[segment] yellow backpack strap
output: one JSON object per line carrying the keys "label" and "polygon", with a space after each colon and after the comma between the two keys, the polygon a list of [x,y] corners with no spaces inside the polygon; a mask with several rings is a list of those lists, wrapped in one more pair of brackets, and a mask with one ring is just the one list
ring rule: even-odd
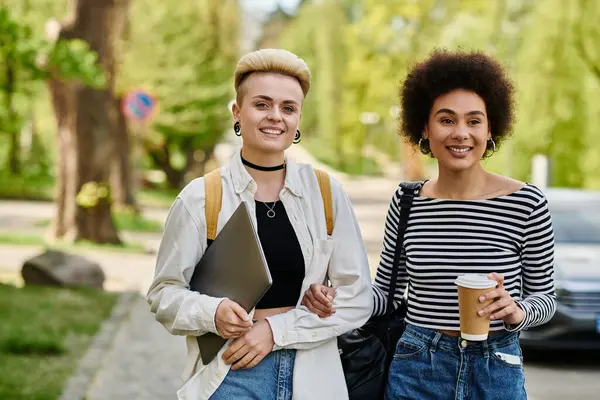
{"label": "yellow backpack strap", "polygon": [[333,204],[330,178],[327,172],[320,170],[315,168],[314,171],[316,175],[320,190],[324,206],[325,215],[326,221],[327,233],[331,236],[333,232],[334,225],[333,212]]}
{"label": "yellow backpack strap", "polygon": [[206,202],[205,203],[205,215],[207,231],[207,239],[212,240],[216,239],[218,216],[221,208],[222,198],[222,183],[219,169],[215,169],[204,176]]}

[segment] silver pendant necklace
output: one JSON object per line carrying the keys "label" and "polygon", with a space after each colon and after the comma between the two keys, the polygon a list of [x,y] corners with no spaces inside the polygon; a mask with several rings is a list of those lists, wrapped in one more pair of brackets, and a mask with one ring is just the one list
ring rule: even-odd
{"label": "silver pendant necklace", "polygon": [[[276,215],[276,213],[274,209],[276,205],[279,200],[279,195],[276,200],[272,204],[272,206],[269,206],[268,203],[261,201],[255,198],[255,200],[259,201],[264,204],[267,208],[268,209],[266,215],[271,219],[273,219]],[[279,192],[281,192],[282,187],[283,189],[283,184],[280,188]]]}
{"label": "silver pendant necklace", "polygon": [[268,217],[272,219],[273,218],[276,216],[276,211],[275,213],[274,209],[277,203],[277,201],[275,201],[271,207],[265,202],[262,202],[268,209],[267,213],[266,213]]}

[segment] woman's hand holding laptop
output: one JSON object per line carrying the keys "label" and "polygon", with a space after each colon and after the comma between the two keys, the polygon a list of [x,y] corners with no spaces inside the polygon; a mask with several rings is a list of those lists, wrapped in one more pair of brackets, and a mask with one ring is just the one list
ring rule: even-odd
{"label": "woman's hand holding laptop", "polygon": [[237,338],[241,336],[252,328],[253,323],[248,314],[240,305],[233,301],[228,299],[224,299],[217,308],[215,316],[215,323],[219,336],[226,339]]}

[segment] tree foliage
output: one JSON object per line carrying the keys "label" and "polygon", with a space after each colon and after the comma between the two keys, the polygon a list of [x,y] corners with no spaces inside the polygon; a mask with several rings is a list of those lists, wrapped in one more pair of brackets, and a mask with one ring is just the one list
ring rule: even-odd
{"label": "tree foliage", "polygon": [[[491,169],[524,180],[530,179],[532,157],[536,154],[545,154],[551,161],[551,185],[600,188],[600,148],[591,122],[599,116],[600,106],[596,101],[600,80],[600,4],[594,0],[578,0],[567,2],[556,0],[500,0],[492,2],[481,0],[405,0],[392,2],[384,0],[324,0],[304,3],[282,34],[278,44],[296,52],[307,60],[314,74],[312,97],[305,110],[302,124],[305,130],[320,137],[319,146],[323,143],[336,150],[336,156],[327,160],[343,168],[343,160],[357,158],[368,144],[396,160],[411,154],[400,150],[402,143],[396,136],[397,122],[393,106],[397,104],[398,87],[410,65],[437,47],[483,50],[501,59],[516,83],[518,94],[518,122],[513,139],[486,163]],[[374,112],[380,116],[379,122],[369,128],[360,123],[363,112]],[[331,49],[325,57],[318,47]]]}
{"label": "tree foliage", "polygon": [[103,87],[105,83],[104,74],[97,64],[97,54],[90,50],[88,44],[80,40],[61,40],[55,43],[44,39],[29,21],[27,8],[3,5],[0,9],[0,66],[0,91],[4,100],[0,112],[0,132],[10,135],[9,169],[15,173],[20,171],[19,138],[20,132],[31,112],[34,95],[39,92],[42,83],[54,77],[69,81],[77,80],[83,84],[94,87]]}
{"label": "tree foliage", "polygon": [[550,180],[554,186],[581,187],[586,186],[587,169],[585,164],[592,161],[591,154],[599,150],[591,124],[591,119],[593,97],[589,87],[598,87],[586,67],[585,62],[578,53],[576,44],[582,40],[587,42],[589,38],[583,38],[580,27],[581,19],[576,2],[563,3],[557,0],[546,0],[535,7],[523,33],[524,39],[518,55],[517,74],[517,81],[519,85],[519,120],[514,150],[516,166],[516,175],[522,179],[527,179],[530,171],[530,158],[536,154],[543,154],[549,157],[551,167]]}
{"label": "tree foliage", "polygon": [[238,6],[236,1],[208,0],[179,2],[176,7],[166,2],[159,3],[149,0],[138,0],[133,5],[129,36],[123,45],[125,52],[125,66],[119,84],[122,91],[139,86],[152,91],[160,101],[160,111],[154,124],[144,132],[143,141],[152,165],[166,172],[170,185],[176,187],[183,184],[185,174],[199,161],[205,161],[212,153],[217,143],[231,123],[231,115],[226,106],[233,97],[232,72],[238,57]]}

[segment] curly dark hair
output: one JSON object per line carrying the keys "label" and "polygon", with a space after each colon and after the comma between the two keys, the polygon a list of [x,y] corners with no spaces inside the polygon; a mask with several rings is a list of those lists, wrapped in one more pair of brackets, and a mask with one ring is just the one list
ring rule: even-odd
{"label": "curly dark hair", "polygon": [[[413,145],[418,145],[425,125],[428,120],[431,109],[435,101],[439,96],[457,89],[462,89],[475,92],[484,100],[492,137],[498,148],[504,138],[510,135],[514,119],[514,88],[503,67],[498,61],[482,52],[450,51],[438,49],[432,52],[427,59],[415,65],[409,72],[400,89],[400,100],[402,109],[401,118],[401,135],[405,136],[406,140]],[[431,154],[428,141],[424,141],[420,150],[426,154]]]}

